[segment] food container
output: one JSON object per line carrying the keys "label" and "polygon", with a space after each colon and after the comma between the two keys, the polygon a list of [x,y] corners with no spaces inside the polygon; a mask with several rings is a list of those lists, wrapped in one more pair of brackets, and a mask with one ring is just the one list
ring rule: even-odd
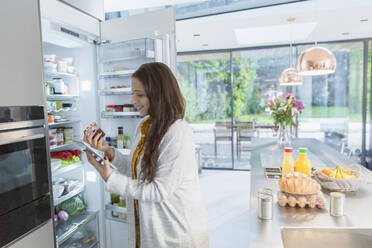
{"label": "food container", "polygon": [[53,194],[54,198],[58,198],[58,197],[62,196],[65,187],[63,185],[57,184],[53,184]]}
{"label": "food container", "polygon": [[272,189],[260,189],[258,192],[258,218],[265,220],[269,220],[272,219],[273,213],[273,196],[271,190]]}
{"label": "food container", "polygon": [[132,112],[134,107],[132,104],[124,104],[123,107],[123,112]]}
{"label": "food container", "polygon": [[123,112],[123,105],[116,105],[116,107],[115,111],[118,112]]}
{"label": "food container", "polygon": [[106,112],[115,112],[116,110],[116,105],[107,105],[106,108]]}
{"label": "food container", "polygon": [[96,134],[98,134],[102,133],[102,137],[106,136],[105,135],[105,133],[97,126],[96,122],[94,122],[88,126],[85,130],[85,132],[84,130],[85,135],[89,136],[93,131],[96,131]]}
{"label": "food container", "polygon": [[55,72],[57,68],[57,64],[53,62],[44,62],[44,67],[45,71],[54,72]]}
{"label": "food container", "polygon": [[61,95],[65,94],[65,86],[64,81],[60,78],[56,78],[53,80],[54,90],[54,94],[63,94]]}
{"label": "food container", "polygon": [[73,58],[71,57],[66,57],[68,58],[64,58],[60,60],[66,62],[68,66],[72,66],[73,64]]}
{"label": "food container", "polygon": [[50,146],[56,146],[57,144],[57,129],[49,129],[49,142]]}
{"label": "food container", "polygon": [[[360,167],[360,165],[355,164],[351,164],[353,165],[346,166],[351,172],[355,177],[356,178],[348,179],[334,178],[324,174],[321,170],[315,170],[313,174],[314,175],[314,179],[320,184],[322,188],[329,191],[346,192],[353,192],[358,190],[360,186],[366,183],[366,179]],[[351,168],[355,168],[356,169],[351,169]]]}
{"label": "food container", "polygon": [[67,68],[68,64],[67,61],[61,60],[57,62],[57,71],[60,72],[65,73],[67,72]]}
{"label": "food container", "polygon": [[54,115],[48,115],[48,123],[54,123],[55,121]]}
{"label": "food container", "polygon": [[56,134],[57,141],[57,145],[63,145],[64,143],[64,139],[63,128],[58,128],[57,131],[57,136]]}
{"label": "food container", "polygon": [[334,192],[330,193],[330,215],[338,217],[344,215],[344,204],[345,194],[338,192]]}
{"label": "food container", "polygon": [[303,208],[307,207],[312,208],[318,207],[319,208],[324,208],[325,204],[324,196],[323,196],[321,192],[319,192],[315,194],[305,195],[293,194],[281,192],[279,192],[278,195],[278,202],[281,207],[287,207],[285,206],[292,207],[298,207]]}
{"label": "food container", "polygon": [[46,55],[42,56],[44,57],[44,62],[53,62],[54,64],[56,56],[55,54],[48,54],[50,55]]}
{"label": "food container", "polygon": [[67,66],[67,73],[73,74],[75,71],[75,67],[73,66]]}
{"label": "food container", "polygon": [[67,143],[72,143],[73,141],[73,128],[71,127],[67,127],[65,128],[64,129],[64,141],[65,145]]}

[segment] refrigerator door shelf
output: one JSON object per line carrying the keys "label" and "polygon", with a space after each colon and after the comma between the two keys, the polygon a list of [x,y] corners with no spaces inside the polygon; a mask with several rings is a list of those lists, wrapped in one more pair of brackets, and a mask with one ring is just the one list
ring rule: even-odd
{"label": "refrigerator door shelf", "polygon": [[50,71],[45,70],[44,73],[45,77],[48,78],[54,78],[58,77],[59,79],[59,77],[68,78],[77,78],[77,74],[65,73],[64,72]]}
{"label": "refrigerator door shelf", "polygon": [[134,70],[124,70],[126,71],[121,71],[109,72],[105,72],[100,74],[101,77],[107,77],[124,76],[130,76],[136,71]]}
{"label": "refrigerator door shelf", "polygon": [[77,142],[69,142],[71,143],[67,143],[62,145],[52,146],[50,146],[50,151],[64,150],[65,149],[68,147],[72,146],[76,146],[80,147]]}
{"label": "refrigerator door shelf", "polygon": [[84,191],[84,185],[82,183],[78,183],[80,184],[76,186],[76,188],[67,194],[61,197],[55,198],[54,199],[54,206],[56,206],[69,199],[70,199],[75,196],[79,194]]}
{"label": "refrigerator door shelf", "polygon": [[100,94],[101,96],[110,95],[131,95],[132,93],[132,89],[128,87],[129,88],[118,88],[108,89],[100,90]]}
{"label": "refrigerator door shelf", "polygon": [[147,54],[145,55],[134,56],[128,57],[118,58],[105,60],[101,62],[101,64],[105,64],[112,63],[122,62],[131,60],[135,60],[142,59],[140,60],[147,59],[154,59],[155,57],[155,52],[153,51],[147,51]]}
{"label": "refrigerator door shelf", "polygon": [[141,117],[139,112],[102,112],[101,115],[102,118],[139,118]]}
{"label": "refrigerator door shelf", "polygon": [[54,123],[49,123],[48,125],[50,128],[59,126],[63,126],[77,123],[81,122],[81,120],[71,120],[69,121],[60,122]]}
{"label": "refrigerator door shelf", "polygon": [[74,101],[78,100],[79,96],[77,95],[48,95],[47,97],[47,101]]}
{"label": "refrigerator door shelf", "polygon": [[110,204],[105,204],[105,208],[106,216],[107,219],[112,220],[118,222],[127,223],[127,209],[119,206],[117,206]]}

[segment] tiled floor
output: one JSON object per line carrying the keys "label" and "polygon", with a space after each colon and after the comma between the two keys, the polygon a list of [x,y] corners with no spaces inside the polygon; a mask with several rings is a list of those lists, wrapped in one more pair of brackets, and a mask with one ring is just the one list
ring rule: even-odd
{"label": "tiled floor", "polygon": [[202,190],[206,207],[210,229],[211,248],[247,248],[249,244],[248,240],[249,234],[249,208],[250,186],[250,171],[234,171],[204,170],[200,177],[201,190]]}

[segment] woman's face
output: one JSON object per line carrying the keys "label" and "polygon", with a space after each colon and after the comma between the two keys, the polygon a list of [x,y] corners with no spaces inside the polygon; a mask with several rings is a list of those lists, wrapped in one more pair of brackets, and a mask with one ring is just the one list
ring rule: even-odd
{"label": "woman's face", "polygon": [[133,77],[132,80],[132,90],[133,94],[132,99],[132,103],[135,107],[140,113],[141,116],[146,116],[148,113],[149,109],[149,105],[150,103],[145,91],[145,89],[141,81],[135,77]]}

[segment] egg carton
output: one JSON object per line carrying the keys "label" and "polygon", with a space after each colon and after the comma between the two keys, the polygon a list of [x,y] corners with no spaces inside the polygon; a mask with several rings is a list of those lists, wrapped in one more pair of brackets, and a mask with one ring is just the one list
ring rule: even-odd
{"label": "egg carton", "polygon": [[278,192],[278,201],[279,205],[283,207],[287,206],[292,207],[298,207],[303,208],[307,207],[312,208],[318,207],[316,208],[324,208],[325,204],[325,200],[324,197],[320,191],[318,193],[309,195],[305,195],[293,194],[282,192]]}

